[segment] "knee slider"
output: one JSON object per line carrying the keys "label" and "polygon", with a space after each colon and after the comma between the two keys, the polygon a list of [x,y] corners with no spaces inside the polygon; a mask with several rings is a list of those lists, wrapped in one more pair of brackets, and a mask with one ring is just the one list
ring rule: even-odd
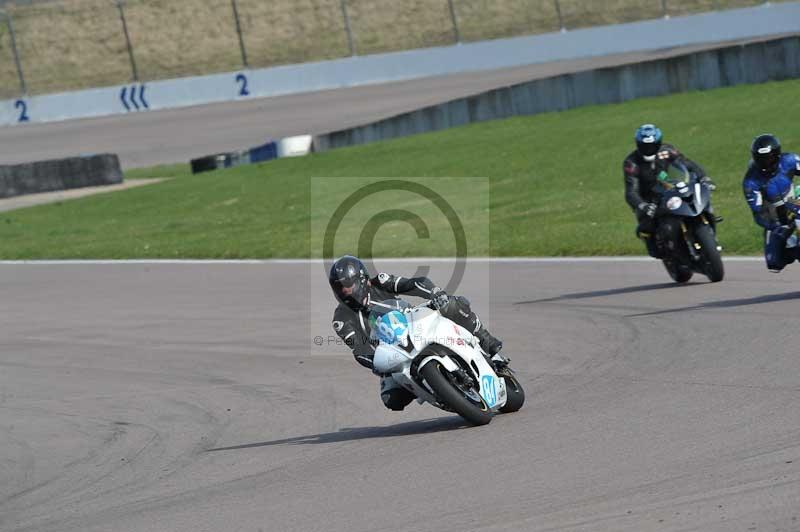
{"label": "knee slider", "polygon": [[384,392],[381,395],[382,400],[387,408],[394,411],[402,411],[407,405],[413,401],[414,397],[411,393],[403,389],[399,389],[395,388]]}

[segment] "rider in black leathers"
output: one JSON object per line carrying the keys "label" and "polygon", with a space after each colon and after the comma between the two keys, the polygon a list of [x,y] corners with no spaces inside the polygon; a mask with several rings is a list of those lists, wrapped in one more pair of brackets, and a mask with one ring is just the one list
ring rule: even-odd
{"label": "rider in black leathers", "polygon": [[635,213],[638,221],[637,236],[645,241],[649,255],[655,258],[662,258],[655,238],[657,223],[657,209],[660,198],[653,192],[659,173],[674,161],[680,162],[699,179],[707,184],[712,191],[716,188],[701,166],[683,155],[672,145],[662,143],[662,133],[660,129],[651,124],[645,124],[638,129],[635,136],[637,148],[626,157],[623,163],[623,171],[625,183],[625,199]]}
{"label": "rider in black leathers", "polygon": [[[450,296],[426,277],[409,278],[382,273],[370,279],[366,268],[360,260],[351,256],[345,256],[334,262],[329,275],[329,283],[339,303],[334,313],[333,328],[337,335],[350,347],[357,362],[367,368],[371,369],[376,343],[371,337],[369,318],[370,307],[389,299],[395,299],[398,294],[420,297],[431,301],[431,305],[439,309],[444,316],[473,333],[486,353],[493,357],[493,361],[502,363],[504,359],[498,354],[502,348],[502,342],[490,334],[470,307],[469,300],[460,296]],[[384,379],[382,383],[381,397],[385,405],[392,410],[403,410],[415,397],[405,389],[392,385],[393,381]]]}

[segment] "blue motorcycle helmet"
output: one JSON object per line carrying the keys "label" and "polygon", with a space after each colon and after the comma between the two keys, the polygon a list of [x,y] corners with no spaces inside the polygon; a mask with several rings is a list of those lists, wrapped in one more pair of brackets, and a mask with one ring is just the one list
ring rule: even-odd
{"label": "blue motorcycle helmet", "polygon": [[635,134],[635,139],[638,153],[647,161],[653,161],[661,148],[663,135],[661,130],[653,124],[644,124],[638,128]]}

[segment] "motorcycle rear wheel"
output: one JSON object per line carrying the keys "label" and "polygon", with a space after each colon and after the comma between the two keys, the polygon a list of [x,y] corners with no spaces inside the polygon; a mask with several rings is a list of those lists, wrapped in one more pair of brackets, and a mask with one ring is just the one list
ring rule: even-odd
{"label": "motorcycle rear wheel", "polygon": [[478,405],[466,397],[450,380],[446,375],[447,371],[436,359],[423,366],[419,373],[432,390],[438,399],[471,424],[478,426],[487,424],[491,421],[492,417],[486,404],[481,399],[481,405]]}

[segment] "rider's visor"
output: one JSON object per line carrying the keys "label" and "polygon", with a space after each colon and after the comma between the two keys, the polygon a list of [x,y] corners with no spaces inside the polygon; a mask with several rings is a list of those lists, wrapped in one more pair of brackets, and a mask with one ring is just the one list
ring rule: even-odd
{"label": "rider's visor", "polygon": [[780,154],[776,150],[772,150],[766,153],[761,153],[755,154],[754,159],[756,164],[761,171],[772,173],[776,170],[780,160]]}
{"label": "rider's visor", "polygon": [[657,154],[661,147],[661,142],[658,142],[654,139],[649,138],[644,140],[637,143],[638,149],[641,155],[646,156],[653,156]]}
{"label": "rider's visor", "polygon": [[341,290],[342,288],[349,289],[353,288],[355,286],[357,279],[339,279],[334,281],[334,285],[337,290]]}

